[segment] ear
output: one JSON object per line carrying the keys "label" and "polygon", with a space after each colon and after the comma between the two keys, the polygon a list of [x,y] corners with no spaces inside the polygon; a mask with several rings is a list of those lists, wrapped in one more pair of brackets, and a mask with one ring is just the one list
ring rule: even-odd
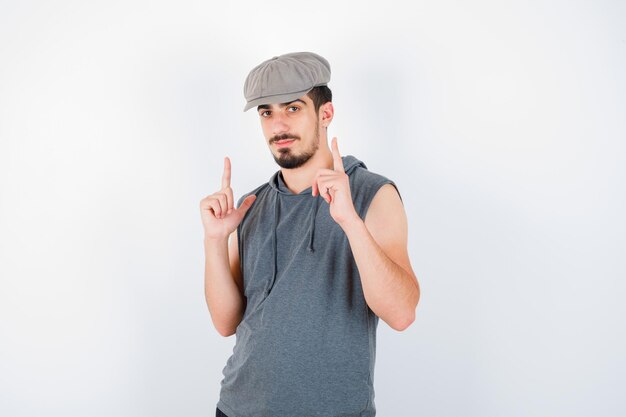
{"label": "ear", "polygon": [[333,118],[334,114],[334,108],[332,104],[332,102],[328,102],[320,106],[319,112],[319,116],[321,124],[323,127],[327,128],[328,126],[331,122]]}

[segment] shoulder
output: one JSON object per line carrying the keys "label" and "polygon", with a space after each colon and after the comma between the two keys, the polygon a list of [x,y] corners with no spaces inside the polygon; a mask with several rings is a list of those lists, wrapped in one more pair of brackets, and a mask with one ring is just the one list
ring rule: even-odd
{"label": "shoulder", "polygon": [[393,181],[387,177],[376,172],[369,170],[362,161],[360,164],[352,169],[349,174],[351,185],[354,185],[362,189],[364,188],[375,193],[385,184],[392,184],[397,189],[397,187]]}
{"label": "shoulder", "polygon": [[269,188],[269,182],[267,182],[246,193],[241,196],[238,200],[236,206],[239,207],[245,198],[249,196],[250,195],[256,195],[257,199],[261,193],[262,194],[265,190]]}
{"label": "shoulder", "polygon": [[408,227],[406,213],[401,199],[396,187],[392,184],[385,184],[379,190],[374,197],[364,219],[364,223],[378,244],[387,249],[385,252],[391,251],[395,253],[404,253],[406,250]]}
{"label": "shoulder", "polygon": [[370,204],[370,208],[368,211],[367,219],[379,216],[390,217],[397,215],[404,215],[404,209],[402,200],[398,190],[394,183],[390,182],[382,185],[375,194]]}
{"label": "shoulder", "polygon": [[357,166],[349,173],[350,183],[350,187],[355,207],[362,218],[364,219],[371,205],[375,200],[383,199],[384,200],[395,197],[400,198],[400,193],[394,181],[385,176],[369,170],[363,166]]}
{"label": "shoulder", "polygon": [[363,166],[357,166],[351,171],[349,175],[352,181],[360,184],[375,183],[383,183],[389,180],[388,178],[380,174],[371,171]]}
{"label": "shoulder", "polygon": [[264,207],[267,207],[265,195],[270,188],[269,182],[267,182],[242,195],[238,200],[236,206],[238,208],[240,207],[245,198],[251,195],[256,195],[256,199],[244,215],[243,218],[237,227],[237,233],[240,235],[238,240],[242,241],[241,233],[249,227],[250,223],[259,223],[253,219],[260,219],[263,215]]}

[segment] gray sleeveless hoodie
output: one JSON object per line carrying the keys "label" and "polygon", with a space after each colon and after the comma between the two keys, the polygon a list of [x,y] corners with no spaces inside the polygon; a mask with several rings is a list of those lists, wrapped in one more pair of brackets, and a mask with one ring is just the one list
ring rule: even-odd
{"label": "gray sleeveless hoodie", "polygon": [[[364,298],[359,274],[346,235],[330,216],[328,204],[320,197],[312,197],[310,187],[296,195],[288,189],[279,170],[268,182],[240,198],[237,207],[249,194],[256,194],[257,198],[238,227],[239,252],[246,302],[244,316],[236,331],[236,343],[224,369],[218,406],[228,417],[375,417],[374,389],[373,385],[378,317],[369,309]],[[374,196],[381,186],[393,181],[367,170],[365,164],[352,156],[344,156],[343,162],[349,181],[355,209],[363,220]]]}

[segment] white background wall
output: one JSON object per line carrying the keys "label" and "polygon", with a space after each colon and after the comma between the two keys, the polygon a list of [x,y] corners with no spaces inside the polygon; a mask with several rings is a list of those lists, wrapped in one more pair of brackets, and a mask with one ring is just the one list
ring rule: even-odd
{"label": "white background wall", "polygon": [[429,1],[267,2],[116,1],[0,2],[0,416],[213,416],[223,369],[235,339],[220,337],[212,326],[203,296],[203,252],[199,200],[218,189],[224,154],[233,160],[233,186],[237,197],[267,180],[277,168],[265,146],[255,112],[243,113],[242,83],[251,67],[272,56],[293,51],[314,50],[330,60],[336,115],[329,134],[338,136],[342,154],[355,154],[371,168],[398,182],[409,218],[411,259],[423,291],[415,324],[402,334],[380,323],[375,398],[380,416],[623,416],[626,412],[626,335],[624,298],[626,294],[626,165],[626,3],[618,1]]}

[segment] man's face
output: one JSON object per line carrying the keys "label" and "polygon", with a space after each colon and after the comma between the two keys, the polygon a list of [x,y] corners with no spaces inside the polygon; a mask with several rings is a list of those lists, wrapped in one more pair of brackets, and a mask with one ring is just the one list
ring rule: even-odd
{"label": "man's face", "polygon": [[259,106],[258,110],[264,135],[267,141],[271,152],[277,164],[283,168],[290,169],[302,166],[315,154],[319,147],[319,138],[320,123],[312,101],[307,95],[288,103],[265,105]]}

